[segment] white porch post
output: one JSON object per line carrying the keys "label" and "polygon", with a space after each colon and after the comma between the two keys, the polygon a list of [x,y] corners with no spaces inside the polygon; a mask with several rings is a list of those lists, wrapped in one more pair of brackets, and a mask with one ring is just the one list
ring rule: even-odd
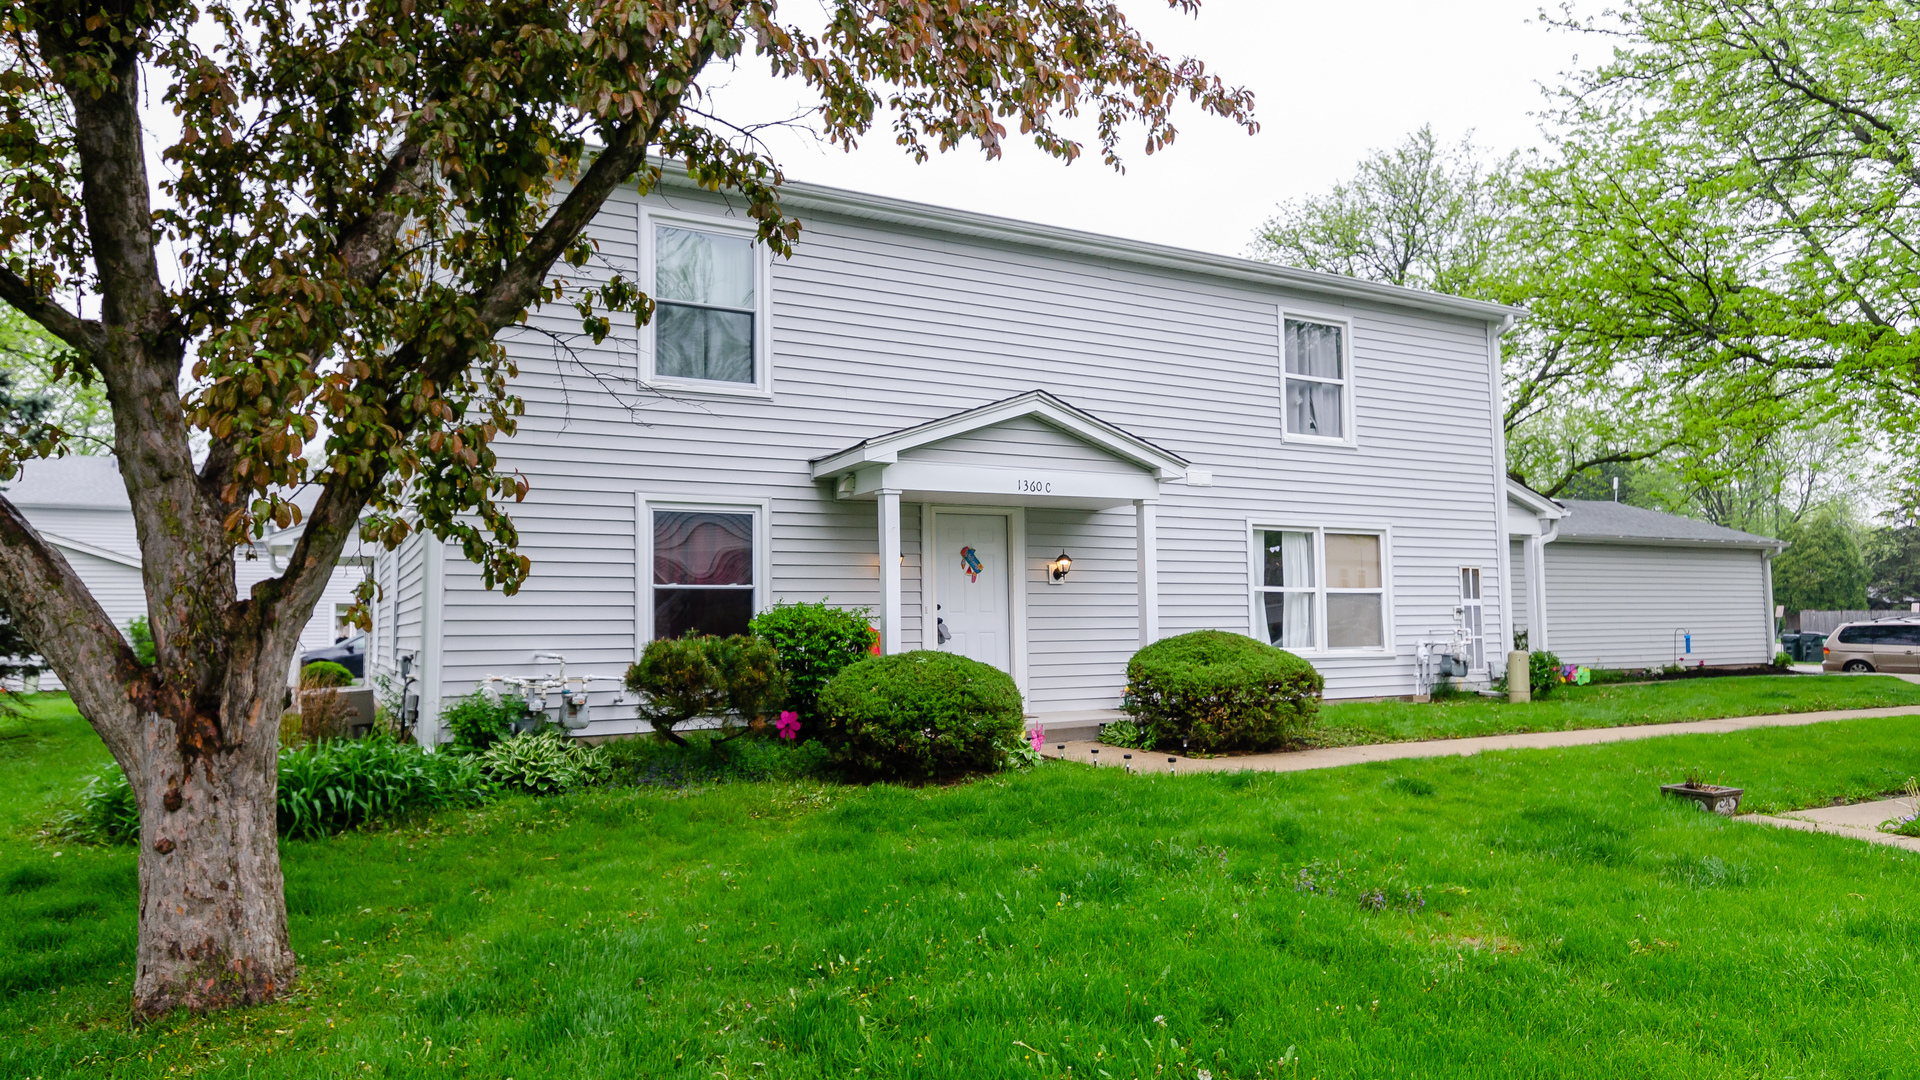
{"label": "white porch post", "polygon": [[1144,647],[1159,639],[1159,629],[1157,571],[1156,502],[1152,500],[1134,500],[1137,528],[1137,572],[1140,645]]}
{"label": "white porch post", "polygon": [[1526,537],[1524,551],[1529,630],[1529,646],[1532,651],[1546,651],[1549,647],[1549,635],[1544,564],[1545,538],[1539,535]]}
{"label": "white porch post", "polygon": [[883,653],[891,655],[899,652],[903,628],[901,566],[902,534],[900,516],[900,491],[896,489],[881,489],[878,494],[879,550],[881,596],[882,638]]}

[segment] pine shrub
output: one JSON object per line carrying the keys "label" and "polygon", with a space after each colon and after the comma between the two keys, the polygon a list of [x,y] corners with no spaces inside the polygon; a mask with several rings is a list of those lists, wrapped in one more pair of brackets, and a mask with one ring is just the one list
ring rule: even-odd
{"label": "pine shrub", "polygon": [[787,690],[774,645],[763,639],[741,635],[726,637],[697,636],[651,641],[627,674],[626,686],[641,697],[637,712],[663,740],[684,745],[686,739],[674,729],[694,719],[715,719],[726,729],[758,723],[784,703]]}
{"label": "pine shrub", "polygon": [[1288,652],[1240,634],[1207,630],[1165,638],[1138,651],[1129,663],[1124,705],[1152,747],[1204,753],[1275,749],[1301,736],[1315,723],[1324,681],[1308,662]]}

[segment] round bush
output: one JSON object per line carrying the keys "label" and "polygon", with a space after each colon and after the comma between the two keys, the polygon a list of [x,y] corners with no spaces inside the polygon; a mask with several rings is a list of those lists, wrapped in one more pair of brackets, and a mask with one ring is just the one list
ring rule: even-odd
{"label": "round bush", "polygon": [[1275,749],[1302,735],[1316,719],[1324,680],[1306,661],[1288,652],[1239,634],[1217,631],[1197,631],[1158,641],[1138,651],[1129,663],[1125,707],[1155,747],[1203,753]]}
{"label": "round bush", "polygon": [[302,690],[348,687],[355,681],[351,671],[344,666],[334,662],[321,660],[306,664],[301,670],[301,686]]}
{"label": "round bush", "polygon": [[834,676],[851,665],[869,657],[876,644],[867,609],[839,609],[820,603],[781,603],[756,615],[750,623],[751,633],[773,644],[788,685],[787,705],[805,723],[799,735],[806,739],[819,712],[818,697]]}
{"label": "round bush", "polygon": [[1023,732],[1023,703],[1012,677],[989,665],[951,653],[921,650],[861,660],[836,674],[820,695],[821,737],[832,748],[836,762],[866,774],[882,778],[929,779],[998,768]]}

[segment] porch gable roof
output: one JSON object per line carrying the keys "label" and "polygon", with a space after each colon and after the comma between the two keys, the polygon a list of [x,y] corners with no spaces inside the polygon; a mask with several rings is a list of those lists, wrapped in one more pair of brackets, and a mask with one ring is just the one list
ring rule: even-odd
{"label": "porch gable roof", "polygon": [[1035,389],[995,402],[865,439],[841,451],[811,460],[812,475],[816,480],[840,477],[864,466],[897,464],[902,453],[1025,417],[1034,417],[1124,461],[1130,462],[1159,480],[1184,480],[1189,461],[1121,428],[1073,406],[1043,390]]}

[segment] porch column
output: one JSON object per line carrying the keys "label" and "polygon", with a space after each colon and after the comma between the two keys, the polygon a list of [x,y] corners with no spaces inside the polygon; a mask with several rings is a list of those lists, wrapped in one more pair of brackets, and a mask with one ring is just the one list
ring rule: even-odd
{"label": "porch column", "polygon": [[1535,535],[1525,538],[1524,554],[1529,626],[1529,646],[1532,651],[1545,651],[1550,647],[1544,566],[1545,537]]}
{"label": "porch column", "polygon": [[1140,645],[1143,647],[1159,639],[1157,571],[1156,502],[1152,500],[1134,500],[1137,528],[1137,577]]}
{"label": "porch column", "polygon": [[882,647],[885,654],[899,653],[903,626],[902,612],[900,491],[896,489],[881,489],[878,493],[879,545]]}

